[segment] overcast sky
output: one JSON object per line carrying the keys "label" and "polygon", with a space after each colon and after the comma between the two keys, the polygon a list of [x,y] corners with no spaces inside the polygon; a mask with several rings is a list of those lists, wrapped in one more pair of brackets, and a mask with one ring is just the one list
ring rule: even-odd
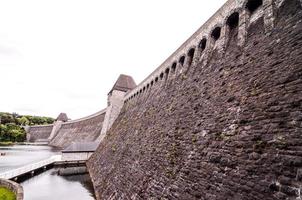
{"label": "overcast sky", "polygon": [[131,75],[137,83],[143,80],[165,60],[211,16],[224,4],[227,0],[215,0],[209,1],[199,0],[64,0],[1,0],[0,7],[0,111],[55,117],[61,112],[66,112],[69,117],[74,119],[92,114],[106,107],[107,95],[120,73]]}

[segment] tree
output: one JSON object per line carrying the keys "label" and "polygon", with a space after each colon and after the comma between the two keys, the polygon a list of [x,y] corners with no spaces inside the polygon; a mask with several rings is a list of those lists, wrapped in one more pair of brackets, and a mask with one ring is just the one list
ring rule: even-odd
{"label": "tree", "polygon": [[30,121],[24,116],[20,117],[22,118],[18,118],[18,120],[19,124],[25,126],[25,125],[29,125]]}

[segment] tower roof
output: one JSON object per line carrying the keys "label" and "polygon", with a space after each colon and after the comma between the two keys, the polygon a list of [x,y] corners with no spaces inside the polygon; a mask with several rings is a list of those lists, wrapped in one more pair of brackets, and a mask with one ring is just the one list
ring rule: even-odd
{"label": "tower roof", "polygon": [[68,118],[66,113],[60,113],[56,120],[59,121],[65,122],[68,121]]}
{"label": "tower roof", "polygon": [[124,91],[125,92],[132,89],[136,87],[136,84],[132,77],[127,75],[121,74],[118,79],[115,83],[113,87],[110,92],[112,92],[114,90]]}

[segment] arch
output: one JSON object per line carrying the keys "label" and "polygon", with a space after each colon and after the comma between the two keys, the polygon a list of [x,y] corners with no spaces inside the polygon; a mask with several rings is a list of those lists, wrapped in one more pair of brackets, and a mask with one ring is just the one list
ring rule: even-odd
{"label": "arch", "polygon": [[187,54],[188,58],[188,66],[192,66],[190,65],[192,64],[195,52],[195,48],[191,48],[188,52]]}
{"label": "arch", "polygon": [[177,63],[175,62],[173,63],[171,69],[172,67],[172,72],[175,72],[176,70]]}
{"label": "arch", "polygon": [[158,82],[158,77],[155,78],[155,83]]}
{"label": "arch", "polygon": [[216,41],[220,38],[221,32],[221,27],[217,26],[219,27],[214,28],[211,34],[211,37]]}
{"label": "arch", "polygon": [[141,94],[142,93],[142,89],[140,89],[139,93]]}
{"label": "arch", "polygon": [[170,70],[170,68],[166,68],[165,72],[167,76],[169,74]]}
{"label": "arch", "polygon": [[152,79],[151,84],[151,88],[153,86],[154,82]]}
{"label": "arch", "polygon": [[232,13],[228,18],[227,17],[226,23],[230,30],[237,28],[239,24],[239,13],[237,12]]}
{"label": "arch", "polygon": [[205,50],[207,43],[207,39],[205,38],[203,38],[200,42],[198,46],[201,51]]}
{"label": "arch", "polygon": [[163,79],[164,74],[163,71],[160,75],[160,79]]}
{"label": "arch", "polygon": [[144,85],[143,89],[143,93],[146,89],[146,88]]}
{"label": "arch", "polygon": [[147,86],[147,90],[149,88],[150,84],[148,82]]}
{"label": "arch", "polygon": [[184,55],[180,57],[179,62],[183,67],[185,60],[185,56]]}
{"label": "arch", "polygon": [[248,13],[253,14],[259,7],[263,5],[263,0],[248,0],[248,3],[247,1],[245,8],[250,12]]}

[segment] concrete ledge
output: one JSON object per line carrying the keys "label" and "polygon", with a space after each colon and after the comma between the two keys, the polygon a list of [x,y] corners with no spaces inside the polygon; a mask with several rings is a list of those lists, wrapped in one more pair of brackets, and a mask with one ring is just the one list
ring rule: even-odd
{"label": "concrete ledge", "polygon": [[4,179],[0,179],[0,186],[2,186],[7,188],[14,192],[16,196],[16,200],[23,200],[24,193],[23,192],[23,187],[17,183],[9,180]]}

